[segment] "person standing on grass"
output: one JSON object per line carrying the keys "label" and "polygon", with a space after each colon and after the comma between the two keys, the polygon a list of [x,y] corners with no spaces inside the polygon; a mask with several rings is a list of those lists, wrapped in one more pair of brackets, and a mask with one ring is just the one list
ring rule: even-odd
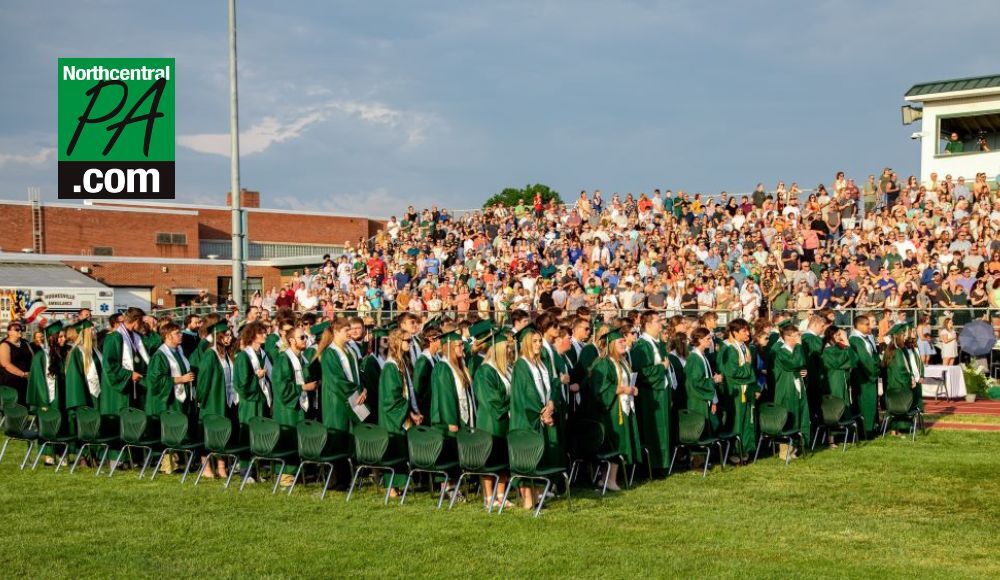
{"label": "person standing on grass", "polygon": [[[309,373],[308,364],[303,355],[306,343],[306,332],[304,328],[292,325],[285,333],[282,339],[287,348],[279,353],[272,370],[274,419],[281,428],[281,446],[286,449],[292,449],[297,446],[296,429],[299,422],[303,420],[308,404],[307,393],[316,389],[316,382]],[[290,487],[293,480],[292,474],[298,467],[289,463],[281,474],[279,483],[283,487]]]}
{"label": "person standing on grass", "polygon": [[852,386],[852,411],[861,415],[866,436],[871,436],[877,423],[878,413],[878,383],[882,368],[875,340],[871,333],[871,318],[865,315],[860,315],[855,318],[854,327],[848,340],[857,362],[851,374]]}
{"label": "person standing on grass", "polygon": [[378,414],[381,408],[378,401],[380,378],[381,373],[386,361],[389,346],[388,331],[383,328],[376,328],[370,333],[369,352],[362,360],[360,366],[360,372],[362,379],[362,385],[366,393],[366,404],[371,412],[365,422],[372,423],[378,423]]}
{"label": "person standing on grass", "polygon": [[[96,344],[92,320],[87,318],[78,322],[67,331],[70,338],[75,334],[72,349],[69,354],[65,369],[67,418],[71,434],[76,434],[76,418],[77,408],[88,406],[97,409],[100,392],[101,356]],[[88,466],[85,458],[80,465]]]}
{"label": "person standing on grass", "polygon": [[755,361],[748,344],[751,336],[750,324],[745,319],[735,319],[728,324],[727,330],[728,338],[720,349],[717,357],[719,369],[724,378],[727,394],[726,425],[723,430],[739,435],[743,445],[743,456],[734,458],[734,462],[741,462],[747,459],[746,455],[755,447],[757,438],[754,418],[755,402],[761,396],[758,386],[756,373],[754,369]]}
{"label": "person standing on grass", "polygon": [[[508,459],[506,437],[509,429],[511,393],[511,360],[513,356],[512,337],[505,332],[498,331],[485,339],[488,346],[484,359],[473,378],[473,392],[478,403],[476,423],[477,428],[489,432],[493,439],[492,451],[486,465],[506,464]],[[507,472],[499,474],[499,481],[495,490],[492,478],[482,478],[484,490],[484,501],[488,502],[490,497],[500,498],[504,495],[509,476]]]}
{"label": "person standing on grass", "polygon": [[[409,353],[411,334],[399,328],[389,331],[387,356],[379,376],[378,415],[378,424],[387,430],[389,437],[389,447],[386,452],[389,457],[405,457],[407,453],[406,431],[413,426],[423,424],[423,418],[418,412],[413,387],[411,358]],[[389,497],[398,497],[400,488],[405,484],[406,476],[398,473],[392,481],[387,473],[384,484],[391,488]]]}
{"label": "person standing on grass", "polygon": [[704,327],[698,327],[691,332],[691,341],[692,347],[684,365],[685,384],[687,393],[687,409],[705,418],[707,434],[715,433],[719,428],[718,407],[719,399],[717,391],[723,380],[722,375],[714,372],[704,350],[709,348],[713,339],[710,331]]}
{"label": "person standing on grass", "polygon": [[[883,357],[883,365],[885,366],[887,379],[885,391],[886,396],[906,392],[912,393],[910,409],[922,409],[923,405],[921,387],[919,382],[923,369],[915,349],[910,347],[910,325],[903,323],[892,326],[889,332],[890,341]],[[896,422],[889,426],[894,432],[899,428],[910,426],[902,422]]]}
{"label": "person standing on grass", "polygon": [[[811,431],[810,414],[805,382],[808,373],[799,330],[790,324],[788,324],[781,329],[781,342],[776,345],[773,360],[773,373],[775,377],[775,392],[774,403],[787,411],[789,418],[787,424],[808,438]],[[793,458],[798,455],[786,444],[780,444],[780,457],[787,460],[787,454],[791,453]]]}
{"label": "person standing on grass", "polygon": [[[238,397],[237,414],[239,426],[239,445],[249,445],[249,421],[255,417],[271,417],[273,398],[271,383],[272,367],[263,347],[268,335],[268,328],[262,322],[250,322],[244,326],[240,334],[238,351],[233,364],[233,389]],[[241,461],[241,467],[246,468],[247,461]]]}
{"label": "person standing on grass", "polygon": [[[632,369],[627,360],[627,340],[620,330],[613,330],[603,338],[605,351],[591,369],[591,389],[600,408],[600,422],[605,426],[606,448],[619,454],[626,465],[633,465],[642,460],[642,450],[635,401],[639,391],[633,383],[632,376]],[[621,490],[617,484],[618,464],[612,463],[609,469],[608,480],[608,489],[615,491]],[[622,476],[628,478],[627,473]]]}
{"label": "person standing on grass", "polygon": [[634,370],[638,373],[636,388],[638,388],[638,419],[643,445],[648,449],[652,469],[663,470],[668,469],[671,455],[671,398],[673,393],[672,384],[676,387],[676,378],[671,382],[672,367],[659,339],[663,325],[658,312],[646,311],[640,317],[642,332],[631,351],[631,358]]}
{"label": "person standing on grass", "polygon": [[[36,415],[40,410],[57,409],[63,419],[58,434],[63,435],[70,433],[66,406],[65,381],[65,362],[68,355],[68,349],[62,322],[56,321],[47,325],[44,329],[47,348],[36,352],[32,359],[27,392],[27,404]],[[50,455],[45,457],[46,466],[54,463]]]}
{"label": "person standing on grass", "polygon": [[[180,327],[172,322],[166,322],[160,328],[162,343],[151,357],[145,381],[147,389],[145,401],[145,411],[147,419],[147,435],[155,437],[160,431],[160,415],[167,411],[181,412],[191,418],[197,411],[194,388],[195,375],[192,371],[190,365],[181,348],[182,336]],[[165,473],[173,472],[175,465],[172,457],[167,456],[161,464],[161,470]],[[192,427],[189,420],[189,432]]]}
{"label": "person standing on grass", "polygon": [[[232,356],[233,337],[227,322],[222,320],[209,330],[213,335],[213,346],[201,357],[201,366],[196,376],[196,391],[199,408],[198,416],[189,418],[189,434],[207,415],[216,415],[223,416],[230,420],[234,440],[239,440],[240,427],[238,403],[240,398],[234,387],[234,364]],[[217,476],[221,478],[227,477],[225,461],[220,459],[215,467]],[[211,477],[211,466],[206,465],[203,477]]]}
{"label": "person standing on grass", "polygon": [[[102,353],[102,377],[100,403],[101,415],[117,417],[126,407],[139,408],[145,389],[144,378],[150,358],[136,330],[143,324],[144,311],[134,307],[126,310],[119,325],[104,338]],[[110,433],[118,433],[117,425],[107,425]]]}
{"label": "person standing on grass", "polygon": [[333,439],[334,435],[340,440],[328,440],[329,448],[346,451],[349,445],[349,436],[354,426],[359,420],[351,405],[349,399],[357,393],[359,404],[364,404],[367,392],[362,388],[359,365],[352,353],[349,345],[352,321],[345,318],[337,318],[324,332],[317,349],[321,361],[322,377],[320,384],[320,409],[323,423]]}
{"label": "person standing on grass", "polygon": [[[824,333],[824,346],[822,357],[826,379],[826,395],[837,398],[843,401],[845,405],[845,414],[851,414],[852,401],[849,379],[852,370],[858,363],[856,355],[849,343],[848,338],[844,330],[831,325]],[[831,433],[828,439],[831,447],[836,447]]]}

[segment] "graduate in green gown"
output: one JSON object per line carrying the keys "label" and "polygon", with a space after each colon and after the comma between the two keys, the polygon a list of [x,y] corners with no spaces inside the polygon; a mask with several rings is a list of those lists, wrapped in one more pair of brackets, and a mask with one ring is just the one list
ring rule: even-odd
{"label": "graduate in green gown", "polygon": [[[29,373],[26,397],[30,409],[35,413],[41,410],[57,409],[62,417],[58,435],[71,434],[75,432],[75,425],[70,425],[66,404],[65,366],[69,348],[66,344],[66,335],[61,321],[56,321],[47,325],[44,330],[46,348],[38,351],[33,357]],[[45,464],[52,464],[51,456],[45,456]]]}
{"label": "graduate in green gown", "polygon": [[29,372],[26,400],[32,412],[52,408],[59,409],[64,416],[63,427],[66,427],[65,410],[65,366],[68,350],[64,328],[62,321],[55,321],[44,327],[45,348],[39,350],[33,355]]}
{"label": "graduate in green gown", "polygon": [[[308,405],[307,393],[315,389],[317,384],[309,373],[308,363],[303,356],[306,345],[306,329],[293,326],[284,334],[282,342],[289,346],[279,353],[272,367],[273,418],[281,428],[281,446],[286,449],[295,449],[297,445],[296,425],[305,418],[305,409]],[[294,472],[297,468],[297,462],[290,461],[280,478],[280,486],[285,487],[291,486]]]}
{"label": "graduate in green gown", "polygon": [[[243,326],[239,339],[239,349],[236,353],[233,365],[233,389],[238,397],[237,416],[239,425],[238,438],[240,445],[249,445],[249,422],[254,417],[271,417],[273,400],[271,384],[272,365],[263,347],[268,335],[267,326],[260,322],[251,322]],[[246,468],[249,461],[241,460],[241,467]]]}
{"label": "graduate in green gown", "polygon": [[[636,414],[636,400],[639,390],[635,385],[632,369],[628,363],[626,355],[628,351],[626,338],[620,330],[613,330],[604,337],[607,351],[592,365],[590,379],[591,387],[601,408],[601,422],[605,429],[605,447],[621,455],[626,465],[632,465],[641,461],[642,445],[640,441],[638,420]],[[617,483],[618,466],[612,462],[608,476],[608,489],[615,491],[621,490]]]}
{"label": "graduate in green gown", "polygon": [[722,388],[723,377],[713,369],[703,350],[709,347],[713,339],[709,330],[702,327],[693,330],[690,338],[692,345],[684,366],[685,382],[688,410],[703,416],[706,422],[706,434],[715,433],[719,428],[718,407],[719,401],[718,390]]}
{"label": "graduate in green gown", "polygon": [[429,420],[431,411],[431,377],[434,367],[438,364],[441,347],[441,331],[435,328],[429,328],[424,331],[422,343],[426,346],[419,352],[414,363],[414,389],[420,413]]}
{"label": "graduate in green gown", "polygon": [[[883,363],[886,368],[886,381],[885,392],[887,396],[892,393],[910,392],[912,396],[910,409],[923,409],[922,388],[920,382],[923,372],[922,362],[915,348],[915,339],[912,334],[912,325],[903,323],[894,325],[889,331],[890,343],[884,354]],[[890,427],[894,432],[899,429],[909,428],[910,424],[904,421],[895,421]]]}
{"label": "graduate in green gown", "polygon": [[750,325],[746,320],[738,318],[731,321],[727,327],[728,337],[717,354],[719,372],[723,375],[726,390],[728,394],[727,424],[724,429],[739,436],[742,441],[744,456],[733,460],[740,461],[747,461],[747,455],[756,448],[757,434],[755,419],[755,411],[756,401],[760,396],[754,364],[755,360],[748,345],[751,335]]}
{"label": "graduate in green gown", "polygon": [[882,368],[875,340],[871,333],[871,319],[865,315],[858,315],[854,321],[854,327],[848,340],[857,362],[851,373],[852,401],[853,399],[852,411],[861,415],[866,438],[872,436],[878,423],[878,383]]}
{"label": "graduate in green gown", "polygon": [[[487,465],[507,464],[507,450],[506,437],[509,429],[510,413],[511,377],[513,353],[512,336],[505,332],[498,330],[488,338],[489,347],[482,363],[473,378],[473,389],[477,406],[476,428],[489,432],[493,438],[493,446]],[[509,479],[509,473],[499,473],[499,481],[496,491],[492,478],[482,478],[485,502],[495,493],[498,498],[503,496]]]}
{"label": "graduate in green gown", "polygon": [[633,370],[638,374],[636,386],[638,390],[638,419],[642,443],[648,450],[651,463],[650,469],[664,470],[669,467],[672,446],[671,433],[672,395],[674,391],[672,384],[676,384],[669,359],[664,356],[665,351],[659,339],[663,324],[657,312],[647,311],[640,318],[642,333],[630,351]]}
{"label": "graduate in green gown", "polygon": [[[143,310],[136,308],[129,308],[124,314],[121,322],[116,329],[105,336],[102,351],[102,368],[100,406],[101,414],[108,417],[117,417],[123,409],[130,407],[144,409],[143,399],[145,388],[143,380],[147,370],[149,355],[145,349],[136,330],[142,322]],[[109,434],[118,434],[118,425],[110,421],[105,421],[104,425]]]}
{"label": "graduate in green gown", "polygon": [[448,332],[441,337],[442,353],[440,361],[433,369],[431,379],[431,410],[430,425],[442,431],[445,437],[453,439],[461,427],[475,428],[476,403],[470,378],[464,362],[464,350],[461,335],[456,332]]}
{"label": "graduate in green gown", "polygon": [[[234,362],[232,355],[234,340],[227,321],[222,320],[209,329],[213,337],[213,347],[204,352],[200,360],[200,366],[196,376],[196,391],[199,410],[197,417],[192,417],[189,424],[195,433],[200,432],[199,424],[207,415],[219,415],[228,418],[232,425],[232,436],[237,439],[241,430],[238,411],[239,396],[233,385],[234,373]],[[227,477],[225,461],[220,459],[215,467],[215,474],[221,478]],[[204,477],[210,474],[210,466],[206,466]]]}
{"label": "graduate in green gown", "polygon": [[214,336],[211,330],[214,326],[220,322],[220,316],[214,312],[206,316],[202,325],[199,330],[200,339],[192,354],[188,359],[191,366],[197,373],[200,363],[201,356],[207,351],[211,349],[214,343]]}
{"label": "graduate in green gown", "polygon": [[370,423],[378,423],[378,414],[380,407],[378,400],[381,371],[388,355],[388,331],[383,328],[376,328],[370,334],[369,350],[366,356],[361,360],[361,369],[362,385],[366,392],[366,406],[371,410],[366,422]]}
{"label": "graduate in green gown", "polygon": [[197,409],[194,390],[194,376],[189,362],[180,349],[181,335],[180,327],[171,321],[161,327],[162,344],[150,359],[146,382],[147,393],[145,403],[145,411],[150,429],[149,434],[155,436],[159,433],[159,415],[168,410],[185,413],[190,416],[190,409]]}
{"label": "graduate in green gown", "polygon": [[[424,424],[424,417],[419,414],[413,389],[411,359],[409,351],[412,339],[409,333],[400,328],[396,328],[388,332],[388,350],[386,360],[379,375],[378,414],[378,424],[389,432],[389,446],[386,456],[395,457],[405,457],[407,453],[406,431],[412,426]],[[406,482],[406,475],[399,472],[391,482],[387,473],[384,477],[386,485],[391,487],[390,497],[396,497],[399,493],[399,488]]]}
{"label": "graduate in green gown", "polygon": [[821,400],[826,391],[826,379],[822,356],[823,348],[823,337],[829,323],[826,318],[818,314],[813,314],[809,316],[806,329],[801,334],[801,346],[806,362],[807,377],[805,383],[811,422],[817,424],[822,421],[821,410]]}
{"label": "graduate in green gown", "polygon": [[141,336],[141,340],[146,351],[152,356],[163,342],[159,329],[160,324],[153,316],[145,316],[139,331]]}
{"label": "graduate in green gown", "polygon": [[[90,407],[97,409],[99,404],[101,353],[97,350],[93,324],[90,320],[83,320],[67,328],[67,339],[73,343],[66,362],[65,371],[65,403],[69,434],[77,434],[76,414],[79,407]],[[88,460],[83,457],[79,465],[88,466]]]}
{"label": "graduate in green gown", "polygon": [[349,400],[353,396],[357,395],[357,404],[364,404],[368,394],[361,384],[360,365],[348,345],[351,328],[351,319],[340,318],[333,321],[330,327],[325,330],[318,346],[318,353],[321,363],[321,375],[319,404],[322,422],[329,432],[328,441],[328,448],[340,451],[349,451],[351,433],[354,425],[360,421]]}
{"label": "graduate in green gown", "polygon": [[[519,345],[519,357],[513,367],[511,382],[510,430],[525,429],[536,431],[542,435],[545,444],[541,465],[548,467],[565,466],[565,453],[561,442],[558,438],[557,419],[552,390],[552,381],[541,359],[542,341],[541,334],[530,324],[522,328],[517,336]],[[533,485],[525,485],[521,487],[523,508],[530,509],[535,505],[537,499]]]}
{"label": "graduate in green gown", "polygon": [[466,352],[465,360],[468,370],[470,376],[474,377],[479,367],[484,362],[484,353],[490,346],[488,340],[493,334],[496,329],[490,320],[484,320],[475,323],[468,328],[468,332],[469,336],[472,340],[466,343]]}
{"label": "graduate in green gown", "polygon": [[[826,380],[826,390],[825,395],[841,399],[846,405],[845,415],[851,416],[852,398],[850,386],[850,373],[857,364],[857,358],[853,349],[849,344],[847,334],[844,330],[834,326],[829,326],[824,335],[824,348],[822,356]],[[830,447],[836,447],[831,433],[829,440]]]}
{"label": "graduate in green gown", "polygon": [[[805,382],[808,373],[803,349],[800,343],[801,337],[799,330],[794,325],[787,325],[781,329],[781,341],[775,346],[773,371],[775,378],[774,404],[784,407],[789,413],[789,425],[808,438],[811,427],[809,408]],[[781,455],[784,460],[789,452],[795,457],[794,451],[782,444]]]}

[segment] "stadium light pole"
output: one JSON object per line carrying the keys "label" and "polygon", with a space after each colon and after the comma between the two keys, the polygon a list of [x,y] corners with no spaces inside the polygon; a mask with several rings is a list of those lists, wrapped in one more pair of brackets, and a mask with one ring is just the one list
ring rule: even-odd
{"label": "stadium light pole", "polygon": [[243,309],[243,278],[244,270],[243,239],[244,235],[240,195],[238,113],[237,78],[236,14],[236,0],[229,0],[228,5],[230,96],[231,184],[232,233],[232,263],[231,288],[233,300],[239,308]]}

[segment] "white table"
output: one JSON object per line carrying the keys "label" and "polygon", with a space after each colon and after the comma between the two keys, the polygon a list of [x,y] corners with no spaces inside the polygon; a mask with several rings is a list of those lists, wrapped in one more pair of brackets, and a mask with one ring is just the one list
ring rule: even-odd
{"label": "white table", "polygon": [[[947,398],[963,398],[967,394],[962,367],[955,365],[950,366],[938,365],[927,365],[925,368],[924,376],[928,378],[940,378],[944,380],[945,385],[947,392]],[[922,390],[924,398],[933,398],[936,393],[936,385],[922,384]]]}

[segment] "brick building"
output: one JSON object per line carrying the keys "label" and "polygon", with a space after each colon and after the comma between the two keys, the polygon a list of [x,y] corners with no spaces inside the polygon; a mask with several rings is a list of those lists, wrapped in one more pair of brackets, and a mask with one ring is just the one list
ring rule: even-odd
{"label": "brick building", "polygon": [[[116,307],[141,305],[169,308],[182,305],[205,289],[214,300],[230,292],[232,212],[229,207],[155,202],[92,200],[83,204],[31,202],[0,200],[0,262],[8,261],[65,264],[114,289]],[[283,277],[302,267],[319,263],[323,254],[339,255],[346,244],[373,236],[384,222],[363,217],[337,215],[320,212],[295,212],[261,208],[259,192],[241,191],[246,239],[243,250],[247,261],[247,292],[279,285]]]}

